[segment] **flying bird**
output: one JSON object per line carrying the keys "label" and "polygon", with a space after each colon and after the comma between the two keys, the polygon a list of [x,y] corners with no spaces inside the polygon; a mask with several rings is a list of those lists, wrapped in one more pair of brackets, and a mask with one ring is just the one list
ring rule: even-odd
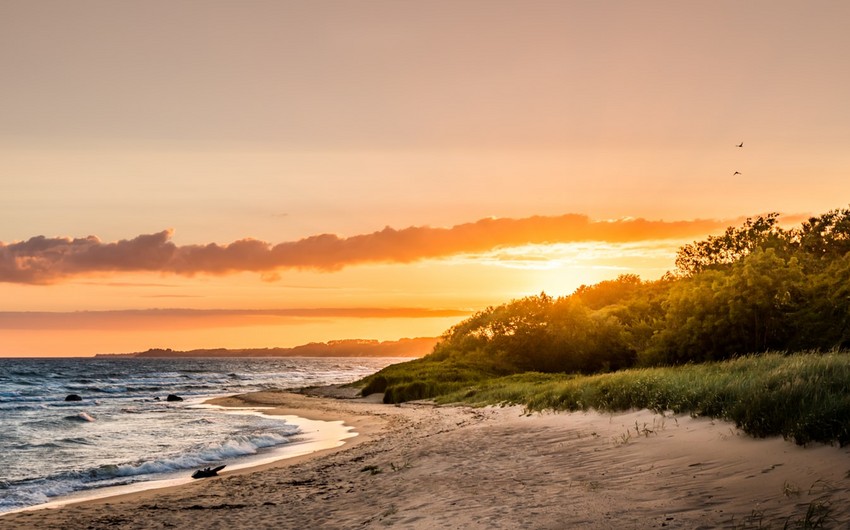
{"label": "flying bird", "polygon": [[736,144],[736,147],[742,148],[743,146],[743,142],[739,143],[741,144]]}
{"label": "flying bird", "polygon": [[742,174],[738,171],[735,171],[733,174],[733,176]]}

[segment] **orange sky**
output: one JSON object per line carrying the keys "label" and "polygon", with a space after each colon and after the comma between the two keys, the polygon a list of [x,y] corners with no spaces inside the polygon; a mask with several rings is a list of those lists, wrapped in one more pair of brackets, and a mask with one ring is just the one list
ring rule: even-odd
{"label": "orange sky", "polygon": [[0,8],[0,355],[76,355],[161,348],[286,346],[343,338],[393,339],[438,334],[470,312],[543,290],[555,295],[629,271],[653,279],[670,269],[676,247],[762,212],[777,211],[792,217],[847,206],[850,189],[849,33],[850,5],[839,2],[754,1],[750,2],[397,1],[231,2],[206,1],[84,2],[6,0]]}

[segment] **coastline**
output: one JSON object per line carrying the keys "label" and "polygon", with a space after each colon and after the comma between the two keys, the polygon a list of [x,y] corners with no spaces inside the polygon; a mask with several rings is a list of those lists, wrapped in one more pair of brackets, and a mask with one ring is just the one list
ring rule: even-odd
{"label": "coastline", "polygon": [[[271,467],[280,462],[295,462],[313,455],[333,450],[347,443],[351,444],[360,434],[353,425],[331,414],[322,413],[315,409],[294,407],[290,405],[285,408],[272,406],[252,399],[251,394],[214,397],[206,400],[200,405],[219,410],[223,413],[250,413],[274,416],[300,428],[300,432],[294,441],[272,449],[263,454],[245,458],[241,462],[228,464],[226,471],[219,472],[219,477],[254,471]],[[113,499],[130,499],[148,492],[179,488],[198,482],[190,476],[192,469],[187,469],[176,478],[165,478],[75,492],[44,503],[0,513],[0,518],[19,513],[59,509],[67,506],[92,502],[108,502]],[[371,431],[369,424],[364,424],[362,429],[367,436]],[[300,394],[293,394],[291,399],[295,399]]]}
{"label": "coastline", "polygon": [[662,416],[645,410],[618,414],[570,413],[525,415],[519,407],[474,409],[466,407],[438,407],[428,402],[393,406],[362,399],[339,399],[303,394],[264,392],[213,400],[215,405],[275,407],[265,411],[317,420],[343,421],[359,434],[342,445],[184,485],[83,502],[56,509],[19,512],[0,517],[0,528],[193,528],[201,517],[208,528],[519,528],[718,528],[796,527],[807,517],[823,517],[824,528],[845,528],[850,521],[850,508],[842,502],[850,493],[850,449],[826,446],[799,447],[781,439],[753,440],[725,422],[679,416]]}

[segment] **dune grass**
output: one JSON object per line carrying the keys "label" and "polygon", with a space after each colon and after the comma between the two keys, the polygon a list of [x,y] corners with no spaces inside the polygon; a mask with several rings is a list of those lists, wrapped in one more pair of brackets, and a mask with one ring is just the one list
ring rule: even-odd
{"label": "dune grass", "polygon": [[362,387],[361,392],[363,396],[375,393],[384,393],[384,403],[394,403],[433,398],[467,388],[472,384],[481,383],[498,375],[491,366],[478,362],[460,361],[432,362],[427,357],[389,366],[377,373],[367,377],[355,384]]}
{"label": "dune grass", "polygon": [[728,361],[672,367],[634,369],[589,376],[557,374],[526,373],[503,376],[483,371],[473,366],[458,367],[450,362],[426,362],[427,358],[390,367],[372,376],[362,393],[385,392],[385,402],[394,403],[416,399],[433,398],[440,403],[462,403],[474,405],[521,405],[530,411],[570,411],[583,410],[618,411],[645,408],[659,412],[685,413],[731,421],[753,437],[782,436],[802,445],[811,442],[850,444],[850,352],[774,354],[741,357]]}

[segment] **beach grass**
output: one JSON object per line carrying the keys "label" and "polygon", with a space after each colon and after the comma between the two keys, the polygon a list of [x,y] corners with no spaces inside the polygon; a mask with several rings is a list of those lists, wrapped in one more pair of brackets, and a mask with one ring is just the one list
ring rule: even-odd
{"label": "beach grass", "polygon": [[455,360],[447,362],[428,362],[425,358],[412,361],[391,365],[355,384],[362,387],[361,392],[363,396],[375,393],[384,393],[384,403],[397,403],[432,398],[453,393],[466,388],[471,384],[480,383],[499,375],[492,367],[480,362]]}
{"label": "beach grass", "polygon": [[427,358],[391,366],[364,380],[363,394],[385,392],[385,402],[393,403],[433,397],[438,403],[462,403],[476,406],[493,405],[521,405],[530,412],[594,410],[611,412],[645,408],[658,412],[687,413],[697,417],[710,417],[730,421],[753,437],[782,436],[799,444],[814,442],[850,445],[850,352],[815,353],[804,352],[791,354],[778,353],[744,356],[732,360],[680,366],[636,369],[586,376],[563,374],[525,373],[502,376],[471,366],[456,366],[451,362],[426,362]]}

